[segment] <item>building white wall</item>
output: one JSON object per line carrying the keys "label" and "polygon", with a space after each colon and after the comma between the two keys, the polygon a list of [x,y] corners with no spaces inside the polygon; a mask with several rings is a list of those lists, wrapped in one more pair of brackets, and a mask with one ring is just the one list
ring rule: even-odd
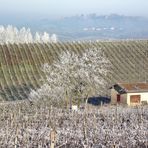
{"label": "building white wall", "polygon": [[120,101],[121,99],[121,104],[123,104],[127,105],[127,94],[122,94],[121,97]]}
{"label": "building white wall", "polygon": [[141,101],[147,101],[148,104],[148,92],[143,92],[141,93],[127,93],[127,104],[130,105],[131,105],[130,102],[130,96],[133,95],[140,95],[141,97]]}
{"label": "building white wall", "polygon": [[[140,95],[140,99],[142,99],[139,101],[146,101],[148,104],[148,92],[142,92],[140,93],[133,93],[121,94],[120,101],[121,104],[129,105],[133,105],[135,104],[131,104],[130,101],[130,96],[133,95]],[[114,89],[111,89],[111,104],[117,104],[117,96],[118,92]]]}

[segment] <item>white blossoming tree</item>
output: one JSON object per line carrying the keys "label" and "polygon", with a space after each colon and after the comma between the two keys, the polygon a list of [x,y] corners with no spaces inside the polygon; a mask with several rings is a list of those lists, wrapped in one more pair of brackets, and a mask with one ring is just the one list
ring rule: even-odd
{"label": "white blossoming tree", "polygon": [[43,68],[42,68],[46,75],[47,80],[43,86],[39,89],[36,91],[32,91],[30,95],[31,98],[38,97],[48,97],[54,100],[60,100],[65,98],[69,100],[88,97],[92,95],[99,95],[101,92],[100,86],[101,87],[106,83],[102,76],[102,75],[106,76],[109,70],[110,64],[110,63],[101,50],[97,48],[93,48],[93,49],[86,50],[82,55],[76,55],[75,53],[71,52],[65,52],[60,55],[58,60],[55,60],[51,65],[47,64],[47,63],[43,65]]}

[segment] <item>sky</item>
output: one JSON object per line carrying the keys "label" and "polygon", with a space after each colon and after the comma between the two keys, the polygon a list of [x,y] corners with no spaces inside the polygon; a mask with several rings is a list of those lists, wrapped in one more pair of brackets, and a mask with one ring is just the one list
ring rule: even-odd
{"label": "sky", "polygon": [[141,16],[148,17],[148,0],[0,0],[0,17],[3,18],[12,17],[19,18],[23,17],[30,18],[38,18],[36,17],[45,18],[54,18],[68,16],[83,14],[86,14],[95,13],[99,15],[103,15],[115,13],[123,15],[137,16]]}

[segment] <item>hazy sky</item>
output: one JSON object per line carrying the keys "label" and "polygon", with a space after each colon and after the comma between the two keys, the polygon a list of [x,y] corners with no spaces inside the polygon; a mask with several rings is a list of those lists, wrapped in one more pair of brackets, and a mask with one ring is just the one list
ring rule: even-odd
{"label": "hazy sky", "polygon": [[96,13],[100,15],[102,14],[119,13],[117,14],[132,15],[143,16],[148,17],[148,0],[0,0],[0,17],[7,15],[7,16],[12,17],[10,16],[17,17],[21,16],[32,17],[38,17],[36,16],[43,17],[55,17],[68,16],[78,14],[83,14]]}

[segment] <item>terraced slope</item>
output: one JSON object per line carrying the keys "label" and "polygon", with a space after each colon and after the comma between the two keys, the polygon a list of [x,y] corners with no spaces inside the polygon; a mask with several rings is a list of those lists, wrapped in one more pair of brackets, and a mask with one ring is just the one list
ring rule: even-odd
{"label": "terraced slope", "polygon": [[58,58],[58,55],[63,51],[68,50],[76,52],[78,54],[82,53],[86,49],[90,48],[95,47],[99,48],[104,51],[104,52],[113,65],[111,69],[111,73],[105,78],[108,83],[107,87],[114,83],[119,82],[131,82],[148,81],[148,41],[144,40],[139,41],[115,41],[85,42],[78,43],[71,42],[67,43],[47,44],[18,44],[0,45],[0,96],[1,100],[11,100],[26,99],[29,93],[31,88],[35,89],[41,86],[43,81],[45,80],[45,76],[42,72],[40,68],[42,64],[47,63],[51,63],[54,59]]}

